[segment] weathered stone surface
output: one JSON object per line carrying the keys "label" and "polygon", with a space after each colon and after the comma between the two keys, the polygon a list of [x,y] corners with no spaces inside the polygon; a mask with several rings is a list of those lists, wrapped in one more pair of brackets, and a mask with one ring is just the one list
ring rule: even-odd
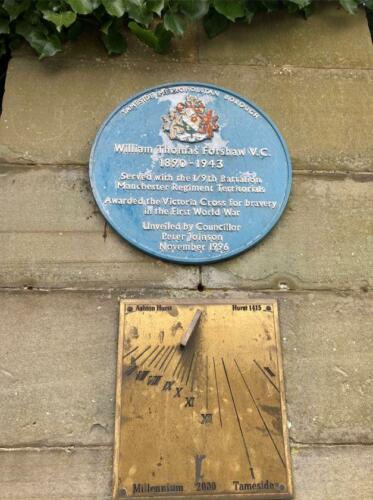
{"label": "weathered stone surface", "polygon": [[[199,268],[164,263],[146,255],[129,245],[105,224],[90,193],[86,168],[18,168],[9,166],[1,169],[0,206],[2,217],[0,279],[0,286],[77,287],[128,287],[197,288]],[[275,229],[262,243],[241,256],[227,262],[202,268],[203,284],[210,288],[228,287],[232,288],[275,289],[284,287],[321,289],[330,288],[347,289],[372,286],[372,269],[367,258],[372,240],[372,183],[348,179],[332,180],[323,177],[315,178],[296,176],[289,207]]]}
{"label": "weathered stone surface", "polygon": [[95,204],[88,185],[88,173],[86,167],[72,168],[23,168],[6,167],[0,169],[1,180],[0,187],[0,208],[2,215],[0,238],[1,253],[0,268],[0,286],[77,287],[100,287],[104,286],[131,287],[140,286],[196,288],[199,279],[198,268],[192,267],[171,265],[147,256],[134,248],[116,235],[105,223]]}
{"label": "weathered stone surface", "polygon": [[328,293],[286,294],[278,295],[280,302],[280,321],[284,355],[284,369],[287,391],[288,419],[291,425],[290,434],[294,442],[345,443],[372,443],[373,433],[373,378],[371,374],[370,360],[373,354],[373,342],[369,317],[373,315],[373,294],[365,294],[350,296],[341,296]]}
{"label": "weathered stone surface", "polygon": [[[75,59],[79,62],[87,61],[98,62],[104,62],[143,61],[156,63],[168,61],[184,63],[185,62],[198,62],[198,39],[197,26],[194,24],[190,24],[182,38],[174,37],[171,41],[170,51],[166,54],[159,54],[145,44],[139,41],[137,37],[128,30],[123,30],[127,41],[127,51],[121,55],[109,56],[103,44],[100,39],[100,35],[95,29],[85,31],[77,40],[65,43],[61,52],[53,56],[54,60]],[[17,49],[16,56],[29,57],[35,60],[35,53],[28,44],[24,43]]]}
{"label": "weathered stone surface", "polygon": [[[107,500],[111,499],[111,484],[112,452],[109,446],[99,448],[82,448],[67,450],[36,450],[0,451],[0,468],[2,472],[0,479],[1,498],[5,500],[12,499],[32,500],[68,499],[81,500],[86,499]],[[361,500],[370,500],[373,496],[372,474],[373,452],[372,447],[352,446],[334,446],[326,447],[292,448],[295,491],[294,500],[343,500],[354,498]]]}
{"label": "weathered stone surface", "polygon": [[59,294],[50,293],[40,294],[0,294],[2,323],[1,330],[1,356],[2,362],[0,371],[2,400],[8,402],[2,406],[2,423],[0,431],[0,445],[19,443],[23,446],[43,444],[111,443],[113,427],[118,313],[117,298],[109,295],[66,293]]}
{"label": "weathered stone surface", "polygon": [[[93,445],[110,445],[113,438],[115,381],[118,313],[117,292],[106,294],[94,292],[52,292],[46,293],[24,292],[1,292],[0,297],[0,358],[2,362],[0,372],[0,399],[7,402],[0,406],[0,447],[86,444]],[[372,294],[364,294],[344,297],[330,293],[279,293],[280,315],[283,344],[289,420],[292,441],[304,443],[328,443],[373,442],[373,423],[371,361],[373,353],[373,340],[371,334]],[[142,290],[137,296],[153,296],[153,291]],[[194,292],[196,301],[208,295]],[[237,297],[237,295],[220,292],[219,296]],[[158,289],[154,295],[160,297],[164,293]],[[175,292],[177,296],[186,296],[185,292]]]}
{"label": "weathered stone surface", "polygon": [[289,67],[271,68],[256,68],[243,65],[222,65],[163,62],[131,62],[125,59],[113,60],[59,59],[40,62],[35,58],[14,56],[10,63],[8,71],[3,115],[0,124],[0,158],[9,163],[85,164],[88,160],[90,148],[101,122],[119,102],[148,87],[171,81],[203,81],[229,88],[249,98],[267,112],[279,127],[288,143],[295,168],[303,169],[372,171],[373,146],[370,133],[373,116],[372,73],[368,70],[328,70],[298,69]]}
{"label": "weathered stone surface", "polygon": [[320,3],[315,12],[306,22],[302,17],[276,12],[271,15],[256,16],[249,27],[245,24],[232,25],[229,30],[212,40],[208,40],[202,29],[200,32],[199,47],[199,62],[230,64],[295,66],[319,68],[373,68],[373,54],[369,29],[364,9],[359,10],[355,16],[350,16],[334,3]]}
{"label": "weathered stone surface", "polygon": [[371,478],[373,471],[373,451],[372,446],[365,447],[357,446],[332,446],[328,447],[296,448],[292,450],[295,488],[295,500],[345,500],[355,498],[359,500],[370,500],[373,496],[373,485]]}
{"label": "weathered stone surface", "polygon": [[[104,224],[90,193],[86,166],[91,145],[101,121],[122,100],[147,87],[169,81],[200,80],[227,87],[258,103],[276,122],[288,142],[295,169],[330,171],[331,176],[296,175],[290,206],[274,231],[256,248],[234,260],[202,269],[204,286],[219,289],[294,289],[298,291],[276,293],[279,300],[287,401],[297,500],[373,499],[372,471],[373,414],[371,362],[373,351],[371,328],[373,294],[367,291],[372,284],[372,179],[371,174],[346,177],[335,175],[335,171],[373,172],[371,126],[373,118],[372,85],[372,52],[363,11],[353,18],[332,7],[306,21],[279,15],[266,24],[259,18],[246,30],[238,26],[207,44],[193,32],[164,59],[130,37],[128,55],[108,60],[101,49],[85,39],[52,60],[40,62],[27,50],[20,50],[11,60],[0,127],[0,156],[8,166],[0,169],[0,209],[2,216],[0,236],[0,287],[77,287],[88,291],[0,292],[0,499],[110,499],[119,290],[144,289],[130,294],[162,297],[168,288],[197,288],[200,269],[163,263],[133,249]],[[210,294],[174,290],[174,296],[195,295],[197,301]],[[236,297],[236,292],[215,291],[213,295]],[[117,289],[111,292],[86,290],[90,288]],[[49,448],[73,446],[77,449]]]}
{"label": "weathered stone surface", "polygon": [[80,232],[88,233],[99,232],[103,234],[103,221],[90,190],[87,167],[53,168],[32,168],[24,167],[0,166],[0,198],[2,218],[1,223],[1,231],[16,234],[24,232],[34,233],[41,232]]}
{"label": "weathered stone surface", "polygon": [[371,253],[373,234],[373,213],[372,182],[362,182],[350,179],[339,180],[335,178],[296,176],[293,183],[293,189],[288,207],[274,230],[258,245],[235,259],[202,268],[202,283],[209,288],[236,288],[274,289],[278,288],[333,289],[354,289],[371,287],[373,282],[373,269],[367,257]]}
{"label": "weathered stone surface", "polygon": [[27,450],[0,451],[0,468],[2,472],[0,479],[1,500],[15,499],[30,500],[50,500],[54,499],[63,500],[109,500],[111,496],[111,482],[112,452],[110,447],[102,447],[100,448],[77,449],[65,450],[52,450],[44,449],[37,451],[31,449]]}
{"label": "weathered stone surface", "polygon": [[[128,46],[127,52],[115,59],[119,61],[134,61],[138,60],[161,63],[170,60],[174,62],[198,62],[218,64],[237,64],[267,66],[294,66],[316,68],[373,68],[373,54],[371,48],[371,38],[365,13],[362,8],[353,16],[349,15],[335,2],[321,2],[315,9],[314,13],[306,22],[302,16],[289,14],[285,11],[268,14],[257,14],[251,24],[242,23],[232,24],[230,28],[214,39],[208,39],[201,24],[197,30],[196,24],[191,24],[183,38],[173,38],[170,54],[162,55],[158,54],[137,39],[128,29],[125,34]],[[64,51],[54,57],[58,59],[69,58],[99,60],[107,60],[107,52],[95,31],[91,33],[85,33],[76,41],[64,45]],[[26,45],[19,50],[18,54],[35,56],[33,51]]]}

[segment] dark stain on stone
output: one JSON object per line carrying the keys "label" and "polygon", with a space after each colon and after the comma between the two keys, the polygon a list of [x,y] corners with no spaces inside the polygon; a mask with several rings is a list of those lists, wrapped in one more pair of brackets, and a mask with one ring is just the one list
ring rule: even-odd
{"label": "dark stain on stone", "polygon": [[183,327],[183,326],[181,322],[179,321],[173,325],[171,329],[171,332],[172,336],[175,336],[178,330],[181,329],[182,331]]}
{"label": "dark stain on stone", "polygon": [[271,423],[273,428],[277,434],[281,434],[282,430],[282,421],[280,408],[276,406],[269,406],[263,405],[262,407],[261,405],[261,410],[272,416],[271,421]]}
{"label": "dark stain on stone", "polygon": [[140,336],[139,335],[137,327],[133,326],[131,326],[129,330],[129,334],[132,338],[136,339]]}
{"label": "dark stain on stone", "polygon": [[160,343],[163,343],[164,338],[165,334],[163,330],[161,330],[159,334],[159,339]]}
{"label": "dark stain on stone", "polygon": [[124,340],[124,351],[130,350],[131,346],[131,339],[128,337],[127,336]]}
{"label": "dark stain on stone", "polygon": [[179,312],[178,313],[178,308],[173,306],[168,312],[171,316],[175,317],[178,316]]}
{"label": "dark stain on stone", "polygon": [[278,417],[280,414],[280,408],[276,406],[270,406],[265,405],[261,406],[261,409],[267,413],[275,417]]}

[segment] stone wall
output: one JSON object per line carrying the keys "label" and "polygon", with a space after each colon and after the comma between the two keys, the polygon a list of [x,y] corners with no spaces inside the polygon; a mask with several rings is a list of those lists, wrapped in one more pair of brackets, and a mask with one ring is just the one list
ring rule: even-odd
{"label": "stone wall", "polygon": [[[257,20],[250,28],[236,27],[210,42],[198,29],[177,45],[170,56],[157,56],[130,38],[128,55],[109,59],[91,36],[67,49],[66,53],[40,63],[27,48],[14,53],[9,65],[3,112],[0,122],[1,221],[0,304],[0,396],[0,499],[110,499],[113,437],[115,361],[117,345],[118,296],[208,296],[249,297],[257,293],[277,297],[279,301],[296,500],[369,500],[373,498],[372,312],[373,120],[373,51],[364,11],[353,17],[328,4],[308,21],[284,15]],[[151,85],[184,80],[208,82],[232,89],[254,101],[275,120],[289,145],[295,173],[289,206],[276,228],[261,244],[239,257],[220,264],[196,267],[168,264],[142,254],[124,242],[105,223],[92,198],[87,175],[88,152],[102,119],[122,100]]]}

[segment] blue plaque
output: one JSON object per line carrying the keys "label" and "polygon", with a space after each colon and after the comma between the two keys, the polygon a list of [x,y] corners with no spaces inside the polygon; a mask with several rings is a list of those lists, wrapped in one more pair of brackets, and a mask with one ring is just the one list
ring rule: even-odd
{"label": "blue plaque", "polygon": [[100,129],[93,146],[90,159],[90,179],[95,199],[103,215],[115,230],[130,243],[147,253],[165,260],[191,264],[211,263],[232,257],[250,248],[267,235],[278,221],[286,206],[291,186],[291,164],[286,145],[277,128],[259,108],[245,98],[223,88],[201,83],[173,83],[149,89],[120,104],[106,120]]}

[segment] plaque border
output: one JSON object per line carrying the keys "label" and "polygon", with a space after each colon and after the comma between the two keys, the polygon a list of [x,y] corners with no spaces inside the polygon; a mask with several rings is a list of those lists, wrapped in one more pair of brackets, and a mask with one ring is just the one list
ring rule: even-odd
{"label": "plaque border", "polygon": [[[287,145],[282,135],[274,121],[258,106],[247,98],[224,87],[207,83],[191,81],[177,81],[158,85],[145,89],[120,102],[103,121],[96,134],[95,139],[92,145],[89,160],[89,176],[90,184],[95,201],[102,215],[118,235],[133,247],[152,257],[168,262],[185,265],[191,265],[195,266],[225,261],[238,256],[257,245],[261,241],[272,231],[279,221],[285,210],[289,200],[292,186],[292,166],[291,159]],[[246,103],[259,113],[263,118],[267,120],[279,139],[284,151],[287,163],[287,168],[288,180],[285,194],[279,211],[269,226],[260,232],[255,239],[251,240],[250,244],[241,246],[233,253],[229,255],[219,255],[215,257],[195,259],[193,261],[189,261],[184,258],[175,256],[163,256],[156,252],[142,245],[141,241],[132,241],[125,236],[121,227],[109,218],[103,207],[96,185],[93,180],[94,156],[97,145],[103,131],[114,115],[115,115],[125,106],[144,95],[165,88],[173,87],[175,86],[195,86],[211,88],[228,94]]]}
{"label": "plaque border", "polygon": [[[119,295],[119,320],[117,345],[118,351],[117,355],[115,399],[115,416],[112,477],[112,500],[119,500],[119,463],[122,405],[121,397],[122,391],[122,365],[125,316],[125,305],[148,305],[152,304],[173,305],[185,305],[198,306],[198,304],[208,305],[231,304],[267,304],[273,306],[274,320],[274,325],[276,333],[277,358],[281,360],[281,368],[278,372],[279,378],[280,397],[282,424],[282,432],[284,443],[284,450],[287,474],[288,493],[284,494],[279,493],[267,494],[265,498],[269,497],[274,500],[292,499],[294,495],[294,481],[287,413],[286,404],[286,394],[283,357],[280,328],[278,299],[274,298],[269,298],[257,296],[244,298],[233,297],[221,298],[181,298],[161,297],[127,298]],[[246,493],[200,495],[202,497],[208,497],[217,500],[242,500],[246,497]],[[170,496],[154,495],[146,498],[156,498],[160,500],[168,500],[175,498],[182,500],[195,500],[197,496],[184,495]],[[264,497],[259,493],[254,497],[259,500]]]}

